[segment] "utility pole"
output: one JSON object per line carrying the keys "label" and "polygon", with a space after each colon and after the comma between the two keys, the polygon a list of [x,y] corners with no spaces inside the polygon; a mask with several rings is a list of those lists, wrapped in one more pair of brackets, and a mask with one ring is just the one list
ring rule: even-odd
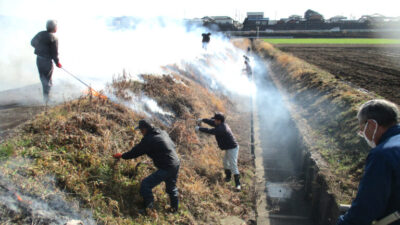
{"label": "utility pole", "polygon": [[257,40],[259,37],[259,26],[257,26]]}
{"label": "utility pole", "polygon": [[235,9],[235,20],[238,21],[238,11],[239,10]]}

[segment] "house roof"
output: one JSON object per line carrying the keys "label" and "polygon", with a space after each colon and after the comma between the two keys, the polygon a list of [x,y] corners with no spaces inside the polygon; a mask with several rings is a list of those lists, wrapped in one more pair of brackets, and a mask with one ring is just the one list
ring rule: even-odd
{"label": "house roof", "polygon": [[247,18],[247,20],[254,21],[269,21],[269,18]]}
{"label": "house roof", "polygon": [[228,20],[226,19],[232,20],[232,18],[228,16],[211,16],[210,18],[214,19],[215,20]]}

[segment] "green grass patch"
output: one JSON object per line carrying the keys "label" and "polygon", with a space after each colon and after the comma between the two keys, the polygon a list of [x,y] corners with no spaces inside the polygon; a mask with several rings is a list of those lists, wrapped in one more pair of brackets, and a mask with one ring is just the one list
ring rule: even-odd
{"label": "green grass patch", "polygon": [[400,44],[400,39],[392,39],[370,38],[271,38],[269,39],[262,39],[266,42],[273,44],[368,44],[374,45],[377,44]]}
{"label": "green grass patch", "polygon": [[13,146],[9,144],[4,144],[0,146],[0,160],[9,158],[12,154],[13,154],[14,150]]}

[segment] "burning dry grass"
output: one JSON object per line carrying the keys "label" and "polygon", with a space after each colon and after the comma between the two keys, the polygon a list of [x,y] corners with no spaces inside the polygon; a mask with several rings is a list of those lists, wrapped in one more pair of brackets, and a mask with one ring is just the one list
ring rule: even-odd
{"label": "burning dry grass", "polygon": [[364,161],[369,149],[365,143],[356,134],[358,127],[356,116],[357,111],[360,104],[376,96],[369,95],[348,85],[338,80],[331,74],[305,62],[291,55],[280,51],[267,43],[257,42],[256,47],[257,51],[267,59],[271,61],[271,67],[280,83],[284,84],[297,108],[298,114],[308,122],[313,130],[308,132],[316,137],[313,148],[322,155],[329,165],[333,175],[329,180],[332,189],[340,201],[350,203],[362,174]]}
{"label": "burning dry grass", "polygon": [[164,75],[162,76],[142,75],[143,82],[131,80],[129,76],[123,73],[122,75],[114,79],[111,88],[116,96],[125,99],[132,93],[138,95],[144,94],[153,99],[162,107],[174,112],[177,117],[186,119],[191,118],[195,118],[201,116],[207,116],[216,111],[220,111],[225,112],[224,104],[224,100],[222,100],[214,94],[210,93],[206,88],[192,81],[183,78],[177,75]]}
{"label": "burning dry grass", "polygon": [[[25,125],[19,135],[0,145],[2,157],[12,161],[15,156],[32,159],[31,167],[19,183],[27,183],[21,188],[27,192],[39,192],[40,187],[34,188],[35,183],[50,175],[54,176],[57,186],[68,193],[69,199],[78,199],[81,207],[90,209],[99,224],[217,224],[223,215],[238,215],[247,221],[252,214],[252,187],[251,178],[252,174],[251,165],[243,165],[244,175],[244,190],[240,193],[234,192],[232,185],[222,183],[222,173],[221,152],[217,149],[214,138],[207,136],[198,137],[194,130],[196,116],[208,116],[214,111],[224,111],[225,100],[220,99],[196,83],[171,76],[143,76],[143,83],[122,78],[116,79],[112,86],[117,96],[125,98],[124,92],[143,93],[156,100],[158,104],[173,111],[177,115],[170,127],[153,118],[155,123],[167,130],[177,145],[177,150],[182,162],[178,183],[180,191],[181,206],[179,214],[169,214],[168,198],[162,185],[154,189],[157,213],[152,213],[148,216],[139,215],[139,210],[142,206],[142,200],[139,194],[140,181],[155,170],[150,158],[142,157],[136,160],[116,161],[110,156],[114,153],[127,151],[141,139],[141,135],[132,128],[143,116],[107,99],[94,97],[84,97],[53,108],[41,114]],[[10,171],[4,174],[11,178],[15,176]]]}

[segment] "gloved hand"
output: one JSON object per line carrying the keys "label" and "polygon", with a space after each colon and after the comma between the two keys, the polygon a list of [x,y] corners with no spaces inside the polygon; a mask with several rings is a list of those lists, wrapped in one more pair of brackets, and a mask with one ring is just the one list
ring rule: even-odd
{"label": "gloved hand", "polygon": [[123,158],[122,157],[122,153],[117,153],[112,156],[117,159]]}
{"label": "gloved hand", "polygon": [[55,65],[59,68],[62,68],[62,66],[60,62],[59,62]]}
{"label": "gloved hand", "polygon": [[201,121],[204,119],[200,118],[198,119],[197,120],[198,125],[199,124],[203,122]]}
{"label": "gloved hand", "polygon": [[199,128],[201,127],[197,126],[195,128],[196,131],[199,131]]}

